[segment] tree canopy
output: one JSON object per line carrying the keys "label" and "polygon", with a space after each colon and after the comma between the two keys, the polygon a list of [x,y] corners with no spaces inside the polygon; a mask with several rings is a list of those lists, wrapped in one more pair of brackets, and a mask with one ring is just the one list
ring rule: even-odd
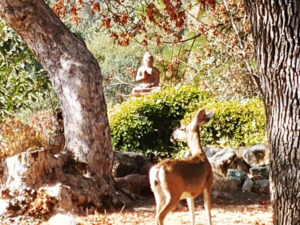
{"label": "tree canopy", "polygon": [[[125,47],[138,44],[146,51],[151,51],[155,56],[157,66],[161,71],[161,80],[164,84],[193,83],[202,87],[216,94],[229,97],[237,96],[250,97],[257,94],[256,89],[249,74],[255,73],[255,60],[253,60],[253,48],[249,22],[246,18],[242,1],[238,0],[226,1],[226,5],[222,1],[206,0],[197,0],[186,2],[181,0],[171,1],[167,0],[159,1],[132,1],[128,0],[118,1],[83,1],[58,0],[50,2],[55,13],[66,21],[73,22],[73,26],[83,24],[93,26],[92,32],[104,32],[117,44]],[[121,79],[128,80],[125,75]],[[108,79],[114,79],[113,75]]]}

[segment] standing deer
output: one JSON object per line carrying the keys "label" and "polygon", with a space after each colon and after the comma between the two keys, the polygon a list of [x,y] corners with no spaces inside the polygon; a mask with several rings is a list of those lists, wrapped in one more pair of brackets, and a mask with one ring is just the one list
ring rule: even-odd
{"label": "standing deer", "polygon": [[186,141],[192,153],[190,158],[179,160],[165,160],[152,167],[149,174],[151,187],[156,201],[156,218],[155,216],[156,225],[162,225],[167,213],[171,211],[178,203],[182,199],[186,198],[191,218],[191,224],[195,225],[194,202],[194,198],[203,193],[204,197],[204,203],[207,214],[209,225],[212,225],[211,218],[211,192],[213,181],[213,174],[211,166],[201,146],[199,131],[199,127],[207,123],[214,114],[211,110],[208,114],[203,108],[196,115],[191,122],[186,127],[182,126],[174,131],[172,135],[172,138],[177,141]]}

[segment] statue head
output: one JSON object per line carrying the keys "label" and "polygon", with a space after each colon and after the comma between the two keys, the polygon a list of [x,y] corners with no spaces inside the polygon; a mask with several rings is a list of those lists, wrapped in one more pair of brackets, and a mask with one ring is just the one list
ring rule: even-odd
{"label": "statue head", "polygon": [[146,52],[143,57],[143,65],[148,66],[152,66],[153,64],[153,56],[148,52]]}

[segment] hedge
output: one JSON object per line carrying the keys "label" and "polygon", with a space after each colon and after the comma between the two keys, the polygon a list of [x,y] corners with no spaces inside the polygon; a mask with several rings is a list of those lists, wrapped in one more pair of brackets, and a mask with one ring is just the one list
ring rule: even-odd
{"label": "hedge", "polygon": [[109,108],[109,116],[113,146],[115,150],[137,152],[141,152],[149,156],[160,157],[168,157],[176,155],[185,145],[181,143],[172,143],[170,140],[171,132],[181,123],[187,123],[199,108],[205,108],[208,110],[214,110],[215,114],[211,123],[201,128],[201,136],[203,145],[242,146],[265,142],[265,119],[263,105],[261,99],[237,100],[227,101],[214,98],[208,92],[200,90],[194,86],[185,85],[176,87],[165,87],[160,91],[144,97],[136,98],[130,98],[126,101],[122,103]]}

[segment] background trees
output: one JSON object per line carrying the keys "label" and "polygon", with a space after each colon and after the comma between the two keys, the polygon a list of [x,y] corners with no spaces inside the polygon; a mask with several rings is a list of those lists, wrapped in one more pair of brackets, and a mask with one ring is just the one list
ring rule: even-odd
{"label": "background trees", "polygon": [[[0,37],[1,35],[0,44],[0,119],[14,112],[28,108],[32,109],[42,102],[45,98],[49,99],[49,94],[53,95],[51,85],[48,77],[42,67],[23,43],[20,37],[18,37],[0,18]],[[40,108],[46,107],[50,105],[50,101],[48,101],[49,105],[37,106]]]}
{"label": "background trees", "polygon": [[[93,22],[91,29],[85,37],[88,42],[97,42],[97,36],[89,35],[98,32],[104,33],[112,39],[115,44],[131,48],[137,46],[143,51],[151,51],[155,56],[155,62],[161,73],[161,81],[167,85],[174,85],[180,83],[192,83],[217,95],[219,94],[228,98],[237,97],[251,97],[257,95],[257,91],[249,74],[255,72],[255,62],[253,58],[253,48],[251,40],[249,23],[244,13],[243,2],[238,0],[229,1],[226,8],[222,2],[208,1],[192,1],[188,2],[180,1],[141,1],[137,2],[127,1],[52,1],[52,6],[56,14],[69,21],[76,21],[80,28],[82,23],[87,25]],[[119,78],[125,81],[116,93],[126,95],[134,79],[130,72],[123,70],[114,74],[116,78],[110,73],[104,73],[104,78],[110,81]],[[108,53],[104,60],[103,64],[110,61]],[[85,12],[89,13],[88,19]],[[109,89],[114,89],[113,84]],[[125,59],[119,58],[120,62]],[[141,52],[136,54],[140,56]]]}

